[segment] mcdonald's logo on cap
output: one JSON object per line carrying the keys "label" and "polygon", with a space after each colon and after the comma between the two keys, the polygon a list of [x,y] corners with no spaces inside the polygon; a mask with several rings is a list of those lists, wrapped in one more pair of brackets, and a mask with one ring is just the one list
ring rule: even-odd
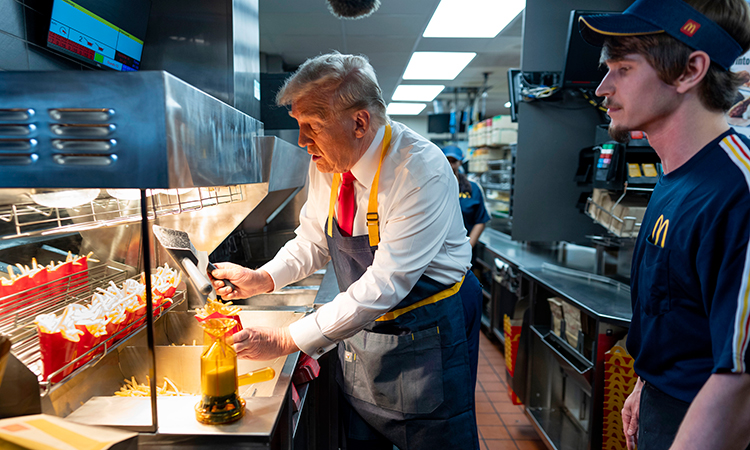
{"label": "mcdonald's logo on cap", "polygon": [[689,37],[693,37],[694,35],[698,30],[701,26],[700,24],[691,19],[689,19],[682,27],[680,30],[681,32]]}

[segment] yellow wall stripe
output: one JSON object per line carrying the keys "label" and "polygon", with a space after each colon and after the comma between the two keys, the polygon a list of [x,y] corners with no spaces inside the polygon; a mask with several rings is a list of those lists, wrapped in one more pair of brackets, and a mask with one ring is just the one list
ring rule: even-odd
{"label": "yellow wall stripe", "polygon": [[450,288],[440,292],[434,295],[403,308],[388,312],[375,321],[386,321],[393,320],[406,313],[423,306],[436,303],[441,300],[451,296],[458,292],[464,280],[465,276],[461,281],[455,284]]}

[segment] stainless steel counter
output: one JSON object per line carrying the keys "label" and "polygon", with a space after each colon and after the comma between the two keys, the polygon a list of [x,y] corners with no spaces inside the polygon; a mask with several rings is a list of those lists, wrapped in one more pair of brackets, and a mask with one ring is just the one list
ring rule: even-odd
{"label": "stainless steel counter", "polygon": [[[509,236],[492,229],[486,229],[479,240],[487,249],[506,262],[518,267],[522,273],[562,295],[572,303],[605,321],[627,326],[630,322],[632,315],[629,288],[613,280],[608,283],[565,275],[549,269],[549,265],[593,273],[594,263],[593,255],[586,254],[586,249],[575,246],[568,246],[564,249],[553,249],[537,247],[511,240]],[[558,257],[561,251],[564,257]]]}

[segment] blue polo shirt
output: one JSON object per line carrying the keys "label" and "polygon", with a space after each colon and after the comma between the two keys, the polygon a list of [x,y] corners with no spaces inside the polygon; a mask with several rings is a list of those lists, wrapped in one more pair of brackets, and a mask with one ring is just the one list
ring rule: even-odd
{"label": "blue polo shirt", "polygon": [[635,246],[631,277],[633,315],[627,345],[629,352],[635,357],[635,373],[662,391],[685,402],[691,402],[712,373],[731,372],[748,372],[748,338],[750,322],[750,254],[748,245],[750,230],[750,140],[730,130],[711,142],[685,164],[660,178],[651,197]]}
{"label": "blue polo shirt", "polygon": [[482,192],[479,186],[474,182],[470,181],[471,188],[471,192],[461,192],[459,195],[459,200],[464,223],[468,235],[474,225],[487,222],[491,219],[485,206]]}

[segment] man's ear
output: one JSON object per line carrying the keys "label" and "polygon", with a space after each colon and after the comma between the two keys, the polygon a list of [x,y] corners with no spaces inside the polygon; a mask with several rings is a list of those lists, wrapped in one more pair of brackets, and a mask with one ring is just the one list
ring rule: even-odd
{"label": "man's ear", "polygon": [[677,92],[683,94],[698,85],[705,77],[709,69],[711,62],[710,57],[703,51],[694,51],[689,57],[688,62],[683,73],[677,79],[675,82]]}
{"label": "man's ear", "polygon": [[354,115],[355,133],[356,138],[361,138],[365,136],[370,129],[371,125],[371,118],[370,113],[366,109],[362,109],[357,111]]}

